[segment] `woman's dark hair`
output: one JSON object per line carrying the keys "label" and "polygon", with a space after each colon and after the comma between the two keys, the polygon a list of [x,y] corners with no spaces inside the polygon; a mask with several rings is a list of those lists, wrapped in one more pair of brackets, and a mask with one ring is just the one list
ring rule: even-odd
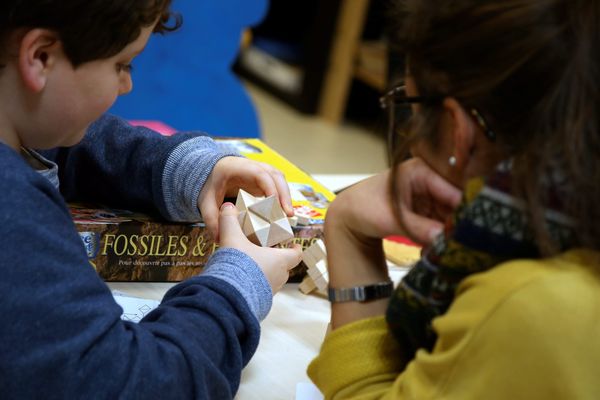
{"label": "woman's dark hair", "polygon": [[[66,54],[75,67],[92,60],[108,58],[118,53],[138,37],[143,27],[147,27],[158,21],[154,31],[160,33],[175,30],[181,25],[181,17],[169,10],[171,0],[2,0],[0,7],[0,41],[5,44],[9,34],[20,28],[43,28],[50,29],[58,33]],[[2,46],[2,53],[6,52],[6,46]]]}
{"label": "woman's dark hair", "polygon": [[[496,134],[498,142],[514,160],[514,174],[519,194],[527,200],[539,246],[547,255],[554,250],[542,222],[543,204],[549,201],[542,189],[542,181],[549,171],[559,171],[565,193],[563,209],[576,220],[580,244],[600,250],[600,66],[598,49],[600,45],[600,1],[589,0],[393,0],[394,24],[390,32],[391,43],[407,57],[411,75],[415,80],[420,96],[454,96],[466,109],[475,108],[483,115]],[[424,105],[413,126],[416,136],[426,137],[434,142],[440,115],[439,107]],[[397,161],[402,159],[403,154],[398,154]]]}

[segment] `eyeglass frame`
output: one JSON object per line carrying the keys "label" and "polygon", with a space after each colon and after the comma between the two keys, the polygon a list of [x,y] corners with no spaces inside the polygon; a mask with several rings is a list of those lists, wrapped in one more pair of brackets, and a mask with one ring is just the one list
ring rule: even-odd
{"label": "eyeglass frame", "polygon": [[[406,86],[403,82],[393,87],[380,97],[380,107],[385,110],[389,108],[388,135],[388,148],[390,161],[392,160],[391,156],[394,149],[392,145],[393,139],[395,132],[395,119],[393,106],[398,105],[415,104],[419,103],[424,104],[430,104],[442,101],[445,96],[406,96]],[[475,108],[469,108],[470,114],[480,126],[483,130],[484,134],[489,141],[496,142],[496,135],[494,131],[490,129],[487,122],[479,111]],[[389,101],[393,99],[393,103]]]}

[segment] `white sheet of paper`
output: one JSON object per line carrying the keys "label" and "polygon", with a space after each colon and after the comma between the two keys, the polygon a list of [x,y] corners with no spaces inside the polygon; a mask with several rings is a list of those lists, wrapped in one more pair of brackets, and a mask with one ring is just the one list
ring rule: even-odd
{"label": "white sheet of paper", "polygon": [[307,382],[301,382],[296,384],[296,395],[295,400],[323,400],[324,398],[318,389],[314,384]]}
{"label": "white sheet of paper", "polygon": [[130,296],[124,293],[116,291],[111,292],[115,300],[123,309],[123,314],[121,315],[121,319],[134,322],[138,322],[146,315],[160,304],[160,302],[155,300],[139,298],[138,297]]}

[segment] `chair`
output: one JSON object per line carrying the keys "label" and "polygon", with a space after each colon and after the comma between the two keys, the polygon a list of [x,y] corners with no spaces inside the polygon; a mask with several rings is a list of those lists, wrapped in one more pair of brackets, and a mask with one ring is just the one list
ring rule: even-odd
{"label": "chair", "polygon": [[133,61],[133,92],[119,98],[110,112],[130,120],[158,120],[178,130],[201,130],[215,136],[260,137],[260,129],[256,111],[248,94],[238,78],[233,73],[231,68],[239,50],[242,34],[249,26],[257,24],[265,15],[268,7],[268,0],[189,0],[174,2],[173,8],[183,15],[183,26],[177,31],[164,36],[151,38],[144,52]]}

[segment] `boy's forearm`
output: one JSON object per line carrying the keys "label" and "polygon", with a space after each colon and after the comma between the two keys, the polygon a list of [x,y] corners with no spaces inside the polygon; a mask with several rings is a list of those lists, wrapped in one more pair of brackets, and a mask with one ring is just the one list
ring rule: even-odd
{"label": "boy's forearm", "polygon": [[76,146],[39,152],[44,156],[57,163],[59,167],[60,190],[68,201],[82,201],[106,204],[115,207],[144,211],[149,210],[158,212],[168,219],[183,221],[198,221],[199,215],[196,203],[197,195],[213,166],[222,157],[226,156],[211,139],[198,132],[188,132],[166,137],[143,127],[134,127],[118,117],[105,115],[90,126],[84,139]]}

